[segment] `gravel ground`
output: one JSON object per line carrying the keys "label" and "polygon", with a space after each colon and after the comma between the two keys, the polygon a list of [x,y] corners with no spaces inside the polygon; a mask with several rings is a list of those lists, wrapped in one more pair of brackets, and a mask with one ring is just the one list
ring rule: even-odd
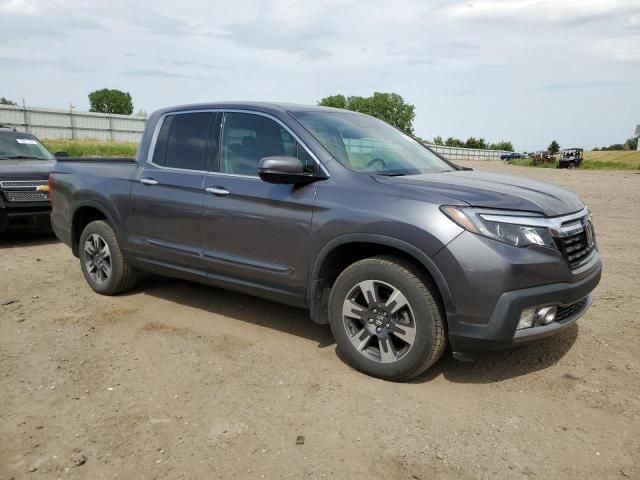
{"label": "gravel ground", "polygon": [[349,369],[337,356],[329,329],[309,323],[306,312],[235,293],[181,281],[152,277],[143,281],[135,291],[116,297],[101,297],[90,291],[70,250],[50,237],[19,234],[0,239],[0,479],[45,478],[79,479],[224,478],[352,478],[434,479],[453,478],[640,478],[640,294],[640,175],[629,172],[564,171],[507,166],[496,163],[473,163],[474,168],[512,173],[555,182],[578,191],[592,209],[605,270],[592,308],[576,325],[557,336],[514,351],[490,354],[472,364],[446,359],[412,383],[396,384],[373,379]]}

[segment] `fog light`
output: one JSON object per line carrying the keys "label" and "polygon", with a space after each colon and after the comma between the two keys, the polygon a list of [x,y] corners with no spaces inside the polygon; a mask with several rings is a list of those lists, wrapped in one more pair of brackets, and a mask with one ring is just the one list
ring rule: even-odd
{"label": "fog light", "polygon": [[544,307],[537,310],[536,315],[536,325],[547,325],[553,322],[555,319],[557,308],[556,306],[547,306],[549,307]]}
{"label": "fog light", "polygon": [[534,308],[529,308],[522,311],[520,319],[517,328],[518,330],[532,327],[536,318],[536,312]]}

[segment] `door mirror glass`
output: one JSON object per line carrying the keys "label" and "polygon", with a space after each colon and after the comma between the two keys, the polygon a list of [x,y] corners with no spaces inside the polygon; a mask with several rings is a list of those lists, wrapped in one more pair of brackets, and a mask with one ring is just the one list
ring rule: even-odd
{"label": "door mirror glass", "polygon": [[316,176],[309,172],[305,171],[304,165],[301,160],[295,157],[281,156],[264,157],[260,161],[258,169],[259,177],[264,181],[277,184],[291,184],[308,183],[315,180]]}

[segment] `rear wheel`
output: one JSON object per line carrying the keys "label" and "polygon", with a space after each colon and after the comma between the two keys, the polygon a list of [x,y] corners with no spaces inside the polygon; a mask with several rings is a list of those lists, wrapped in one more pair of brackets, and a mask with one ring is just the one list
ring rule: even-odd
{"label": "rear wheel", "polygon": [[444,321],[438,303],[435,288],[413,265],[398,258],[384,256],[357,261],[342,272],[333,286],[330,297],[330,324],[342,356],[351,366],[370,375],[396,381],[407,380],[425,371],[439,359],[445,348]]}
{"label": "rear wheel", "polygon": [[86,280],[95,292],[105,295],[113,295],[129,289],[136,283],[136,272],[125,262],[117,239],[111,226],[106,221],[95,221],[88,224],[83,231],[80,238],[80,258],[81,268]]}

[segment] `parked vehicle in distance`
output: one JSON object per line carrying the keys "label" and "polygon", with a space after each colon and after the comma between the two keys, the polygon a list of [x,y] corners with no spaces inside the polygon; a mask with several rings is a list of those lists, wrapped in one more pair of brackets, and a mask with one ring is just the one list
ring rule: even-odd
{"label": "parked vehicle in distance", "polygon": [[561,150],[560,155],[558,162],[558,168],[577,168],[582,164],[583,160],[583,149],[579,148],[569,148]]}
{"label": "parked vehicle in distance", "polygon": [[312,321],[330,325],[343,358],[356,369],[381,378],[406,381],[433,366],[448,345],[458,358],[482,351],[511,347],[557,333],[575,322],[588,308],[602,270],[589,211],[576,194],[550,184],[509,176],[470,171],[450,163],[410,137],[375,118],[339,109],[266,103],[214,103],[169,108],[151,114],[135,159],[57,161],[49,181],[53,200],[52,223],[56,235],[71,248],[89,285],[100,294],[113,295],[133,287],[138,271],[147,271],[237,290],[310,310]]}
{"label": "parked vehicle in distance", "polygon": [[500,158],[501,160],[512,161],[510,160],[525,158],[525,155],[520,153],[514,152],[509,152],[511,153],[506,153],[501,155]]}
{"label": "parked vehicle in distance", "polygon": [[15,131],[14,129],[0,126],[0,233],[16,228],[26,228],[36,230],[50,230],[50,215],[51,207],[48,193],[44,191],[39,191],[39,187],[46,186],[48,182],[48,176],[54,164],[55,158],[33,135]]}
{"label": "parked vehicle in distance", "polygon": [[538,151],[533,155],[531,163],[533,165],[541,165],[555,163],[556,159],[555,155],[548,151]]}

